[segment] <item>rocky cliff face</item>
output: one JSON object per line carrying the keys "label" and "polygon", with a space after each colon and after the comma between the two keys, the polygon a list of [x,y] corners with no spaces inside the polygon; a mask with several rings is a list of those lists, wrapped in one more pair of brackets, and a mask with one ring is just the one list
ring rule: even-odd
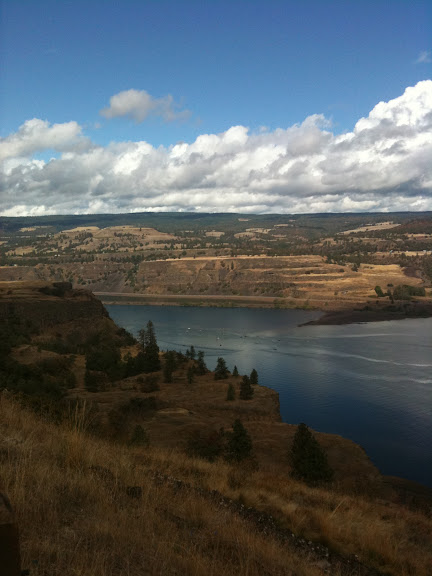
{"label": "rocky cliff face", "polygon": [[72,289],[71,283],[57,283],[35,282],[31,283],[15,282],[0,282],[0,322],[14,318],[17,323],[26,325],[34,330],[39,331],[64,323],[80,320],[86,324],[95,319],[109,317],[101,302],[88,291]]}

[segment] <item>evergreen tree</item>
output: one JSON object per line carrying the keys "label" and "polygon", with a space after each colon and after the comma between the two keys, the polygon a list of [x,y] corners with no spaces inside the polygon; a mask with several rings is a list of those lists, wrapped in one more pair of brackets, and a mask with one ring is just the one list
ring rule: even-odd
{"label": "evergreen tree", "polygon": [[229,434],[229,438],[226,449],[226,459],[230,461],[238,462],[251,456],[252,450],[252,441],[247,431],[244,427],[240,419],[236,419],[233,426],[233,431]]}
{"label": "evergreen tree", "polygon": [[227,390],[227,394],[226,399],[227,401],[231,401],[235,400],[235,391],[234,387],[232,383],[229,383]]}
{"label": "evergreen tree", "polygon": [[196,353],[195,349],[193,345],[191,345],[190,350],[190,359],[194,360],[196,357]]}
{"label": "evergreen tree", "polygon": [[252,398],[254,393],[254,391],[251,385],[250,378],[246,375],[244,375],[241,383],[240,390],[240,399],[244,400],[248,400]]}
{"label": "evergreen tree", "polygon": [[250,376],[250,381],[251,385],[258,385],[258,374],[255,368],[254,368],[251,373]]}
{"label": "evergreen tree", "polygon": [[217,360],[217,367],[216,365],[214,376],[215,380],[226,379],[228,378],[229,372],[227,368],[225,360],[221,357],[220,356]]}
{"label": "evergreen tree", "polygon": [[293,476],[312,484],[331,480],[333,476],[333,471],[328,464],[326,455],[316,439],[305,424],[301,423],[298,427],[293,440],[290,457]]}
{"label": "evergreen tree", "polygon": [[138,341],[140,345],[142,351],[144,351],[146,344],[146,330],[144,329],[140,329],[138,333]]}
{"label": "evergreen tree", "polygon": [[207,367],[204,360],[204,353],[203,351],[199,351],[197,356],[196,373],[199,375],[203,375],[207,373],[208,371]]}
{"label": "evergreen tree", "polygon": [[[146,327],[145,334],[143,334],[144,348],[143,354],[144,356],[144,372],[154,372],[160,370],[159,348],[157,344],[154,328],[152,321],[149,321]],[[141,333],[140,336],[141,339]]]}
{"label": "evergreen tree", "polygon": [[239,373],[236,365],[235,364],[232,374],[232,376],[237,377],[238,377]]}

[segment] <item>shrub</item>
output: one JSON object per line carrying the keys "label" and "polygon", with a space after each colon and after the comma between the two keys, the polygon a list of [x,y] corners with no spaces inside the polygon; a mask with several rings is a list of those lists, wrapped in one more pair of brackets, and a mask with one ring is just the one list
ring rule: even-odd
{"label": "shrub", "polygon": [[131,437],[129,441],[129,445],[134,446],[149,446],[149,439],[146,431],[141,425],[137,424],[134,428]]}
{"label": "shrub", "polygon": [[235,399],[235,391],[234,387],[232,383],[231,383],[228,385],[226,398],[227,401],[234,401]]}
{"label": "shrub", "polygon": [[211,462],[215,461],[222,453],[224,448],[224,435],[223,431],[218,431],[213,430],[209,431],[196,431],[189,437],[187,445],[187,451],[189,455],[207,460]]}

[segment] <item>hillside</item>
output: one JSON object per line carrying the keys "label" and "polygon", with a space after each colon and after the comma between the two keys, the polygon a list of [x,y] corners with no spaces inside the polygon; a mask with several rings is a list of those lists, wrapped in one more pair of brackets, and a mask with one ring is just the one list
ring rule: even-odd
{"label": "hillside", "polygon": [[[367,307],[379,316],[383,311],[396,317],[406,317],[408,307],[411,315],[432,315],[432,217],[430,213],[417,214],[399,213],[384,215],[374,214],[312,215],[144,214],[132,215],[95,215],[91,216],[0,219],[0,281],[22,281],[69,282],[76,288],[84,288],[97,294],[106,302],[163,303],[190,303],[194,305],[247,306],[290,308],[314,308],[326,311],[348,311]],[[405,285],[419,290],[415,297],[397,298],[396,287]]]}
{"label": "hillside", "polygon": [[[100,303],[87,292],[72,290],[69,285],[19,284],[0,287],[3,368],[0,372],[1,388],[10,388],[0,394],[0,488],[7,492],[14,505],[22,541],[23,568],[31,567],[31,574],[187,574],[350,575],[383,574],[428,576],[432,560],[430,503],[427,490],[404,481],[382,477],[358,445],[330,434],[315,434],[335,473],[332,483],[311,486],[292,477],[289,453],[296,427],[280,422],[277,393],[257,385],[252,400],[241,400],[238,395],[241,377],[229,374],[227,379],[215,380],[213,371],[188,377],[197,360],[179,359],[169,381],[165,381],[166,357],[162,359],[162,371],[125,376],[116,371],[139,355],[139,346],[110,320]],[[190,442],[193,437],[206,450],[230,432],[235,419],[240,418],[253,442],[253,457],[234,463],[217,454],[211,462],[193,455]],[[96,350],[120,351],[115,371],[112,366],[89,385],[86,367]],[[235,387],[236,399],[230,402],[225,399],[229,382]],[[22,385],[23,376],[33,380],[31,387]],[[13,309],[13,335],[8,329]]]}

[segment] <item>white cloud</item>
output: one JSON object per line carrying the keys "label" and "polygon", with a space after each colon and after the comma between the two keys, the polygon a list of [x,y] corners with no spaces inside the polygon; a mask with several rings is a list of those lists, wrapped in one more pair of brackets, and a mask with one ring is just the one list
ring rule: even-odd
{"label": "white cloud", "polygon": [[[283,213],[308,212],[432,210],[432,81],[428,80],[408,88],[398,98],[377,104],[366,117],[358,120],[352,132],[340,135],[332,134],[330,123],[321,115],[309,116],[303,123],[272,131],[264,130],[252,134],[245,126],[234,126],[219,134],[202,134],[194,142],[155,148],[146,142],[124,142],[81,148],[83,140],[79,126],[74,123],[50,126],[39,120],[32,120],[14,134],[0,141],[0,151],[6,159],[0,181],[0,212],[4,215],[34,214],[160,211],[188,211],[279,212]],[[32,154],[42,147],[63,150],[61,156],[46,162],[32,158]]]}
{"label": "white cloud", "polygon": [[86,148],[89,146],[89,142],[82,134],[82,128],[74,121],[66,123],[50,125],[49,122],[34,118],[25,122],[16,133],[4,138],[0,138],[0,162],[9,158],[26,157],[34,153],[48,149],[52,149],[56,151],[75,150]]}
{"label": "white cloud", "polygon": [[431,52],[430,50],[423,50],[425,51],[421,51],[416,61],[416,63],[432,63]]}
{"label": "white cloud", "polygon": [[110,106],[101,110],[100,114],[107,118],[112,118],[124,116],[128,116],[138,123],[142,122],[149,116],[160,116],[166,122],[185,118],[190,115],[189,111],[181,109],[180,105],[175,103],[172,96],[168,95],[158,99],[151,96],[147,91],[130,89],[119,93],[110,98]]}

